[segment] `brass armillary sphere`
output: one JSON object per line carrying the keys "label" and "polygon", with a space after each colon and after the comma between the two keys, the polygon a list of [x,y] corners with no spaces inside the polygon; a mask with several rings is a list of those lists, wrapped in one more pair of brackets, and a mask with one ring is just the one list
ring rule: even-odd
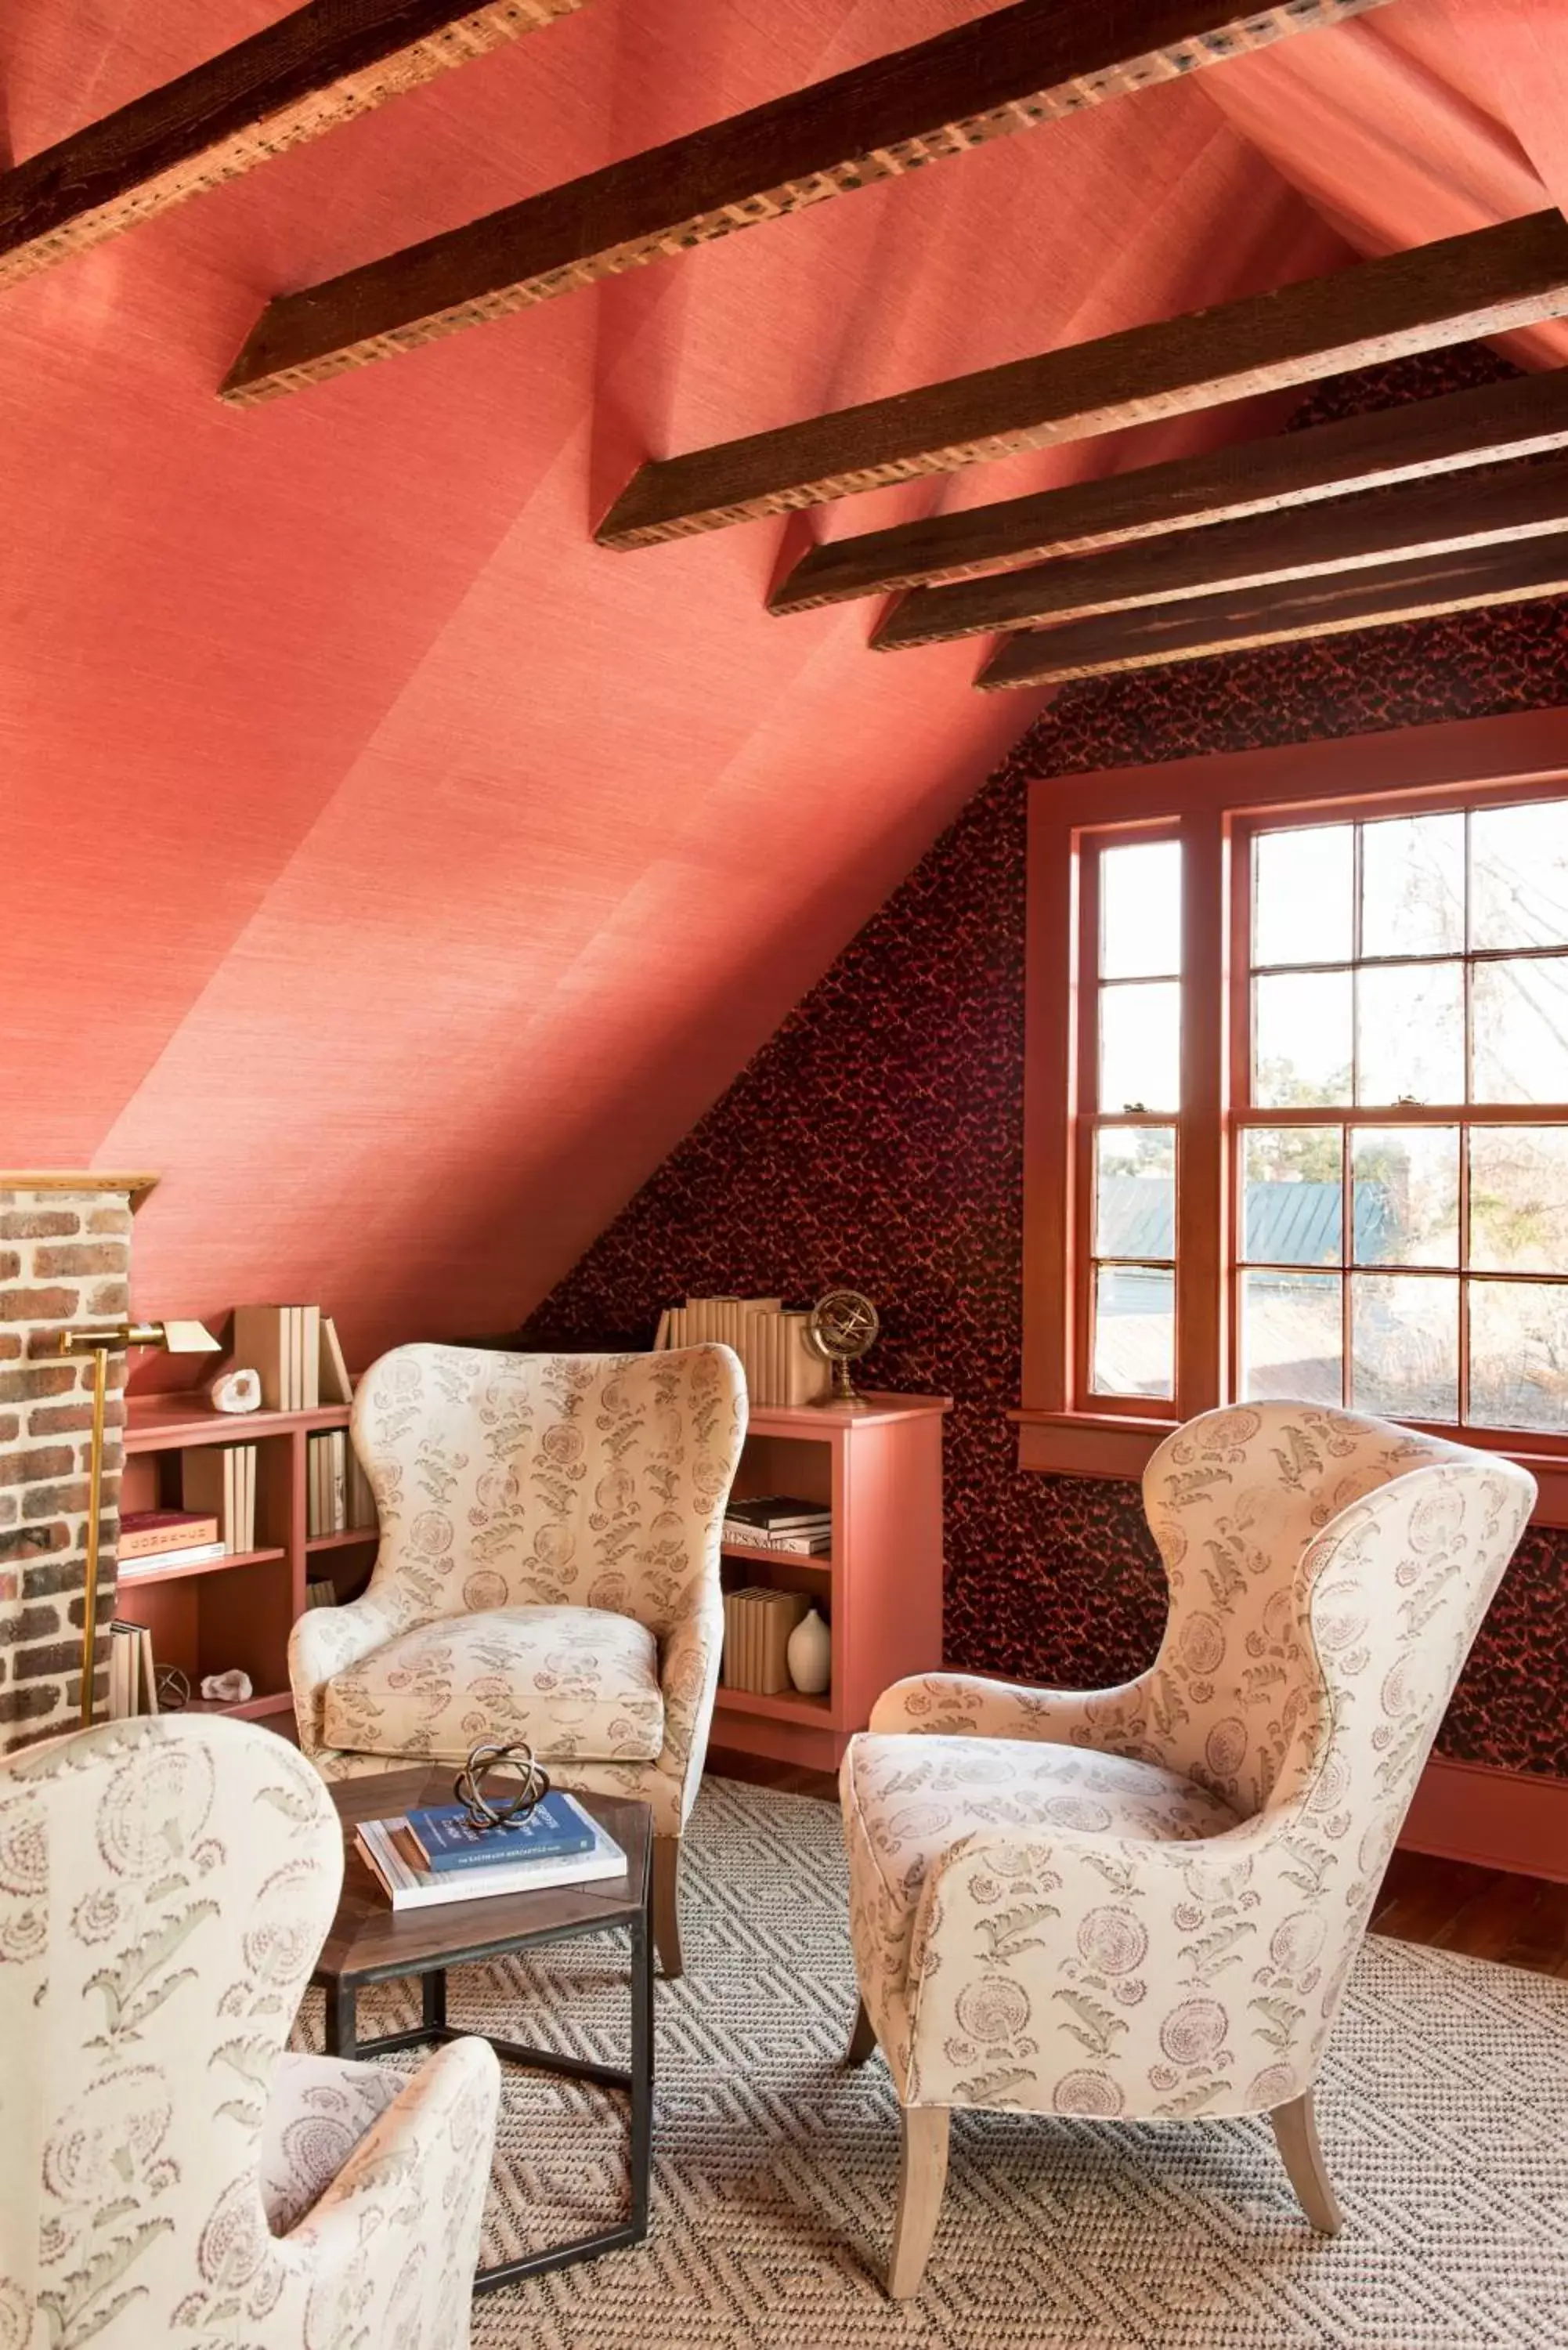
{"label": "brass armillary sphere", "polygon": [[832,1387],[825,1403],[852,1409],[861,1404],[850,1378],[849,1365],[868,1352],[879,1334],[879,1317],[875,1305],[861,1294],[846,1288],[829,1290],[812,1309],[806,1325],[808,1343],[833,1366]]}

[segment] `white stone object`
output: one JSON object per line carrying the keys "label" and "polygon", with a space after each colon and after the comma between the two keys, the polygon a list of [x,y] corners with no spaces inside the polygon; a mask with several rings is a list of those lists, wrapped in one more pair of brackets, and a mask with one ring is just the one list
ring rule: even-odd
{"label": "white stone object", "polygon": [[252,1368],[240,1367],[221,1372],[209,1383],[208,1393],[213,1408],[219,1412],[241,1414],[259,1409],[262,1400],[262,1387],[258,1372]]}

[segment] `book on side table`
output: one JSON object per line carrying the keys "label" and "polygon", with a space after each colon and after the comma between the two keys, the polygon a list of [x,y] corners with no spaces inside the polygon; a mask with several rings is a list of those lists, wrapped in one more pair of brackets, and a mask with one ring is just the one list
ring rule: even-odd
{"label": "book on side table", "polygon": [[[504,1831],[496,1836],[498,1857],[483,1863],[431,1867],[407,1815],[361,1823],[356,1830],[356,1842],[395,1910],[596,1882],[623,1875],[627,1859],[620,1846],[573,1798],[556,1794],[546,1800],[570,1815],[574,1840],[582,1835],[576,1849],[539,1852],[531,1857],[514,1858],[516,1831]],[[444,1815],[444,1812],[416,1814],[423,1823]]]}

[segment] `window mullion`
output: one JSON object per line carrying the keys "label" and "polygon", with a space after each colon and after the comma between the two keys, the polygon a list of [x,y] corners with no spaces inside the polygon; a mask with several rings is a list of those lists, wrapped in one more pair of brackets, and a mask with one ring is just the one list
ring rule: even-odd
{"label": "window mullion", "polygon": [[1224,1160],[1227,1050],[1231,1026],[1227,1002],[1228,827],[1221,810],[1189,814],[1182,818],[1182,943],[1181,1102],[1177,1141],[1177,1294],[1176,1409],[1184,1419],[1220,1401],[1229,1237]]}

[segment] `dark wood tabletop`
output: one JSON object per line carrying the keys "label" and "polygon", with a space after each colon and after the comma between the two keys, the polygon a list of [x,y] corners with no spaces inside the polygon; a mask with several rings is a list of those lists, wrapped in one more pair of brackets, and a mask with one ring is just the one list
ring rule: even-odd
{"label": "dark wood tabletop", "polygon": [[[358,1850],[354,1831],[360,1821],[401,1816],[410,1808],[452,1802],[452,1767],[431,1766],[337,1782],[329,1790],[345,1828],[345,1876],[338,1908],[316,1967],[314,1980],[326,1984],[370,1982],[485,1958],[505,1950],[600,1928],[628,1924],[646,1908],[651,1842],[649,1808],[641,1802],[588,1794],[576,1797],[624,1850],[628,1866],[621,1877],[519,1895],[493,1895],[397,1912]],[[498,1794],[510,1793],[507,1782],[496,1782]]]}

